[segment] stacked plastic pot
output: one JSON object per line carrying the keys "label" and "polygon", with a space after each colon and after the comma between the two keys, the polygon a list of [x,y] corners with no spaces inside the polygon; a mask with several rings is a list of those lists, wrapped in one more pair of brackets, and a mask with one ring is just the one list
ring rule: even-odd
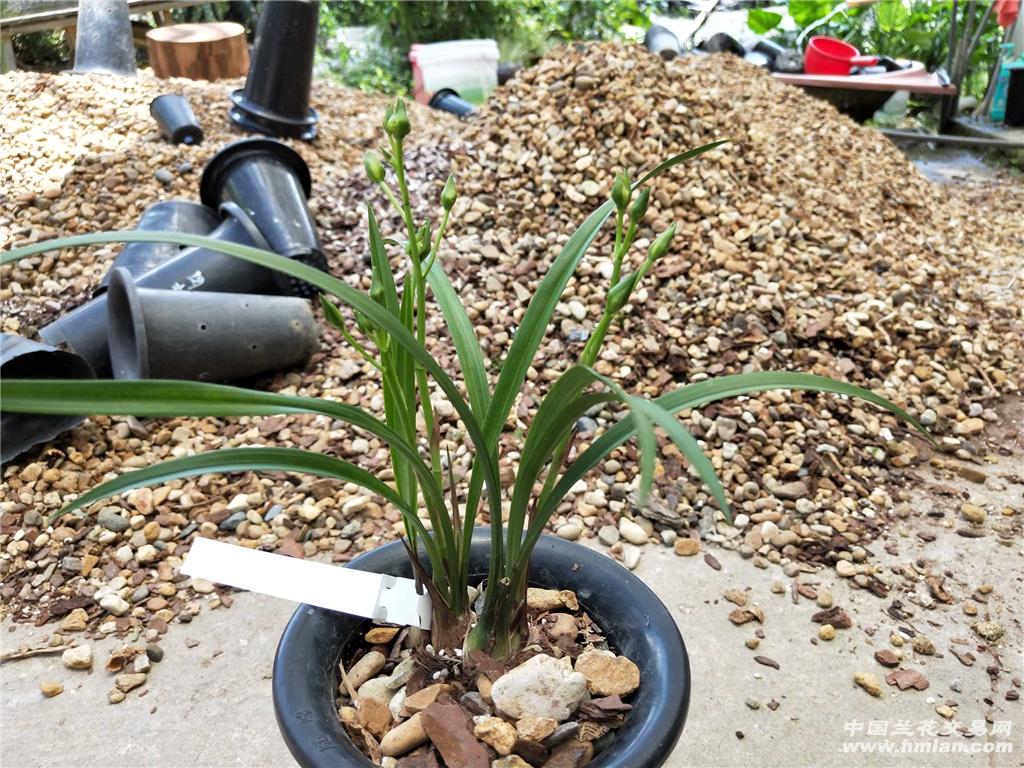
{"label": "stacked plastic pot", "polygon": [[[157,378],[217,381],[240,379],[305,364],[317,348],[318,329],[308,300],[314,293],[311,286],[274,271],[206,247],[184,247],[164,242],[130,243],[120,252],[92,299],[38,331],[43,344],[12,336],[4,336],[1,376],[12,378]],[[206,236],[219,241],[264,249],[324,269],[327,265],[307,201],[310,190],[309,168],[298,154],[283,143],[263,138],[239,141],[222,149],[205,167],[200,185],[201,201],[177,200],[158,202],[147,209],[135,227],[138,231],[169,232]],[[3,418],[3,446],[1,460],[5,461],[38,442],[49,439],[81,420],[6,413]]]}
{"label": "stacked plastic pot", "polygon": [[[3,335],[0,377],[76,379],[103,377],[122,379],[160,378],[217,381],[241,379],[306,363],[317,348],[318,329],[308,300],[315,290],[301,281],[207,247],[183,247],[167,242],[130,243],[120,253],[91,300],[39,330],[43,344],[11,335]],[[156,203],[146,210],[135,227],[140,231],[201,235],[218,241],[268,250],[325,271],[327,264],[307,202],[311,187],[309,169],[297,152],[281,142],[259,137],[230,144],[214,156],[203,171],[199,201],[173,200]],[[240,128],[265,134],[312,140],[317,134],[317,114],[308,107],[319,3],[273,0],[263,6],[246,87],[232,94],[231,120]],[[103,41],[127,22],[125,0],[96,0],[86,21],[95,38],[95,52],[79,51],[77,71],[128,72],[129,66],[114,55],[121,49]],[[3,414],[1,461],[6,461],[39,442],[49,439],[82,420],[40,415]],[[168,141],[193,145],[202,141],[202,132],[185,98],[170,93],[153,100],[151,112]]]}

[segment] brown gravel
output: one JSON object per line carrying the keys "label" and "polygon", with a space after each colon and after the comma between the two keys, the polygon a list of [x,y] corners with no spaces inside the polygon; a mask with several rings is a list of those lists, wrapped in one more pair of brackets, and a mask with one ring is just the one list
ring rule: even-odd
{"label": "brown gravel", "polygon": [[[543,267],[582,217],[601,201],[619,164],[636,171],[680,150],[722,137],[733,143],[656,181],[644,238],[679,219],[681,236],[608,343],[598,367],[638,391],[654,394],[675,383],[744,370],[783,369],[822,373],[867,386],[905,405],[933,425],[950,465],[968,470],[1000,447],[987,441],[998,398],[1019,391],[1021,309],[1011,301],[1013,257],[1024,248],[1024,196],[1008,184],[957,189],[925,181],[887,140],[730,57],[668,62],[610,44],[558,51],[496,93],[488,110],[459,130],[448,116],[414,110],[417,144],[409,155],[413,173],[433,199],[450,161],[456,165],[462,195],[442,259],[470,310],[492,369],[496,371]],[[268,444],[326,450],[387,474],[385,447],[317,416],[223,419],[97,418],[3,469],[0,491],[0,572],[4,610],[19,620],[47,621],[84,608],[92,632],[157,635],[201,609],[229,604],[231,595],[177,574],[183,549],[195,534],[228,537],[250,546],[343,561],[393,535],[398,515],[349,485],[286,474],[211,476],[173,483],[106,502],[111,528],[72,518],[49,530],[42,518],[107,475],[165,458],[230,445]],[[626,512],[655,540],[673,546],[676,534],[699,536],[795,574],[837,561],[855,584],[884,593],[886,575],[874,573],[867,544],[901,504],[915,462],[932,455],[925,444],[877,410],[832,397],[771,393],[682,414],[687,426],[705,442],[740,518],[726,526],[673,448],[663,448],[656,498],[642,511],[634,505],[635,449],[630,445],[613,455],[552,523],[568,537],[591,536]],[[6,141],[0,155],[0,233],[7,244],[21,244],[63,233],[131,227],[149,203],[172,197],[196,197],[201,164],[224,143],[238,137],[225,121],[227,84],[172,83],[189,97],[208,135],[202,147],[173,147],[160,140],[146,107],[169,83],[15,73],[0,80]],[[313,204],[333,272],[368,288],[363,231],[368,184],[347,171],[375,141],[385,99],[320,84],[313,94],[323,125],[316,145],[296,144],[314,176]],[[58,311],[81,302],[104,273],[117,249],[101,248],[38,258],[0,272],[4,330],[28,334]],[[610,231],[593,248],[559,310],[513,420],[525,427],[543,389],[581,348],[604,289]],[[278,391],[326,396],[376,407],[380,394],[371,372],[333,330],[324,329],[322,351],[303,371],[284,372],[256,384]],[[456,424],[447,427],[456,476],[464,474],[470,458]],[[616,543],[611,552],[635,565],[643,548]],[[435,325],[435,354],[450,363],[443,330]],[[615,417],[604,410],[580,426],[598,430]],[[174,174],[166,188],[154,175],[161,168]]]}

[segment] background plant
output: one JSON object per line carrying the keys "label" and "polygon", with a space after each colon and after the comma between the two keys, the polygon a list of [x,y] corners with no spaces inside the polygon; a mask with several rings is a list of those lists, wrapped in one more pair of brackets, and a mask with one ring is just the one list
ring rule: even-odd
{"label": "background plant", "polygon": [[[638,441],[641,497],[651,485],[657,453],[656,428],[677,446],[706,485],[723,515],[730,516],[726,494],[700,444],[673,415],[713,401],[772,388],[798,388],[856,396],[881,406],[918,426],[908,414],[878,395],[845,383],[800,373],[766,372],[728,376],[684,386],[651,400],[630,394],[592,368],[607,333],[628,305],[632,293],[670,248],[674,225],[658,235],[643,254],[635,254],[634,239],[651,199],[644,184],[675,166],[723,144],[719,141],[666,160],[633,183],[625,172],[616,177],[610,198],[587,218],[566,243],[537,286],[497,376],[489,378],[475,331],[437,255],[458,193],[450,176],[441,191],[435,223],[414,217],[404,159],[404,143],[411,127],[401,100],[384,114],[384,146],[365,158],[365,170],[400,216],[403,231],[385,238],[372,207],[367,207],[371,276],[368,295],[317,269],[261,250],[191,235],[132,231],[71,237],[11,250],[1,260],[5,264],[53,249],[109,242],[171,242],[208,247],[282,272],[321,288],[325,316],[381,378],[384,416],[342,403],[207,384],[169,381],[2,381],[0,387],[3,410],[18,412],[120,414],[143,416],[217,416],[319,413],[374,435],[390,446],[393,484],[339,458],[290,448],[233,448],[168,461],[122,475],[74,499],[62,513],[88,506],[111,494],[180,477],[213,472],[280,470],[311,473],[355,483],[393,504],[404,520],[407,547],[416,573],[433,599],[432,643],[439,648],[482,649],[501,659],[516,653],[526,638],[525,602],[530,556],[545,526],[572,488],[608,455],[633,437]],[[615,218],[613,264],[602,314],[579,358],[549,388],[523,437],[512,445],[520,457],[512,486],[502,487],[498,468],[502,432],[569,280],[607,219]],[[435,393],[449,400],[474,451],[467,486],[456,486],[433,406]],[[483,608],[474,616],[468,601],[470,543],[479,514],[490,521],[491,549]],[[457,355],[461,388],[425,348],[428,300],[440,311]],[[585,448],[573,445],[576,422],[591,409],[617,403],[628,413]],[[503,502],[508,501],[507,525],[503,521]]]}

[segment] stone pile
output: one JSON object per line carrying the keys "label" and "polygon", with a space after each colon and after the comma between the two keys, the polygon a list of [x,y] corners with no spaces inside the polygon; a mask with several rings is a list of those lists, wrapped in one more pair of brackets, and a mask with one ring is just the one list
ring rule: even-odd
{"label": "stone pile", "polygon": [[[461,129],[444,114],[415,110],[410,161],[414,197],[436,222],[436,197],[451,162],[458,171],[460,198],[441,259],[466,303],[492,370],[496,370],[544,268],[573,229],[602,200],[619,165],[635,173],[678,151],[722,137],[732,142],[656,181],[642,241],[677,219],[681,235],[608,339],[598,368],[637,392],[655,395],[678,383],[744,370],[785,369],[826,374],[869,387],[906,406],[939,434],[942,465],[969,477],[1000,445],[998,400],[1019,389],[1021,319],[1010,272],[1024,247],[1024,195],[1009,184],[963,189],[937,186],[923,179],[885,139],[733,58],[681,59],[667,63],[631,48],[603,44],[560,50],[495,94],[491,107]],[[0,598],[13,617],[43,623],[84,611],[88,636],[115,632],[146,643],[201,609],[229,604],[231,595],[177,571],[193,536],[220,537],[284,554],[345,560],[397,534],[398,514],[350,484],[282,473],[200,477],[133,492],[96,506],[94,519],[48,519],[68,499],[110,476],[166,458],[240,445],[296,446],[335,454],[386,474],[387,447],[319,416],[286,416],[227,419],[96,418],[4,468],[0,480]],[[835,562],[856,584],[884,592],[867,547],[908,490],[915,462],[933,456],[926,444],[879,410],[834,397],[769,392],[681,414],[686,425],[706,446],[738,514],[727,526],[674,448],[663,447],[656,494],[641,508],[635,496],[635,449],[630,444],[612,456],[560,509],[552,527],[569,540],[597,536],[629,567],[637,565],[646,542],[661,542],[688,556],[716,542],[795,573]],[[131,227],[149,203],[172,197],[195,198],[202,165],[233,133],[224,115],[228,85],[14,73],[0,80],[5,141],[0,157],[0,237],[12,246],[62,234]],[[400,229],[354,165],[377,140],[385,98],[319,84],[312,99],[321,116],[321,139],[296,145],[314,174],[313,206],[333,273],[368,290],[364,205],[371,200],[388,235]],[[89,296],[118,250],[104,247],[37,257],[0,270],[3,330],[24,334]],[[546,387],[579,352],[598,314],[609,268],[610,227],[598,240],[566,295],[513,415],[514,427],[526,427]],[[375,372],[326,326],[321,351],[305,369],[258,382],[273,391],[327,397],[380,410]],[[172,87],[188,96],[208,136],[199,148],[166,145],[148,115],[148,100]],[[448,402],[436,402],[457,478],[465,474],[471,457]],[[458,370],[441,323],[427,332],[433,352],[448,370]],[[580,445],[617,417],[604,409],[580,420]],[[963,526],[973,534],[1004,533],[998,514]],[[501,467],[507,481],[516,469],[511,460]]]}

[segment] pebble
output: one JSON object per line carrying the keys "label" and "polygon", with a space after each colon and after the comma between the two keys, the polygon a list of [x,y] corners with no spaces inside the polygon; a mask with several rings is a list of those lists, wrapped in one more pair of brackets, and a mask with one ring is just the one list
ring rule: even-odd
{"label": "pebble", "polygon": [[986,521],[986,511],[982,508],[970,503],[964,503],[961,508],[962,517],[969,522],[980,525]]}
{"label": "pebble", "polygon": [[92,645],[85,644],[76,647],[70,648],[64,651],[62,655],[61,660],[64,666],[70,669],[91,669],[93,661]]}
{"label": "pebble", "polygon": [[380,742],[380,748],[383,755],[393,757],[397,757],[403,755],[427,742],[428,738],[422,724],[422,713],[416,713],[411,717],[393,728],[383,736]]}
{"label": "pebble", "polygon": [[506,756],[511,753],[516,743],[518,736],[516,728],[501,718],[481,716],[479,722],[475,724],[473,732],[476,737],[491,747],[501,756]]}
{"label": "pebble", "polygon": [[173,182],[174,178],[173,174],[166,169],[162,168],[156,171],[154,175],[157,181],[164,185],[169,185]]}
{"label": "pebble", "polygon": [[635,663],[623,656],[619,656],[609,651],[591,650],[586,651],[577,658],[575,665],[575,671],[584,675],[589,693],[599,696],[609,696],[613,695],[626,696],[635,691],[640,685],[640,672]]}
{"label": "pebble", "polygon": [[147,675],[143,673],[129,673],[118,675],[115,679],[115,687],[123,693],[127,693],[145,683]]}
{"label": "pebble", "polygon": [[865,672],[859,672],[854,674],[854,682],[873,697],[880,697],[882,693],[881,685],[876,675]]}
{"label": "pebble", "polygon": [[574,523],[559,525],[556,530],[556,535],[563,539],[574,541],[579,539],[582,534],[582,526]]}
{"label": "pebble", "polygon": [[622,553],[623,563],[626,568],[630,570],[634,570],[638,566],[644,551],[636,546],[629,544],[622,545]]}
{"label": "pebble", "polygon": [[98,514],[96,519],[99,524],[105,528],[115,533],[121,533],[127,530],[130,526],[129,520],[123,516],[120,508],[112,506],[107,506],[102,508]]}
{"label": "pebble", "polygon": [[611,525],[603,525],[598,531],[598,538],[601,543],[607,546],[613,546],[619,542],[620,538],[620,533],[618,527]]}
{"label": "pebble", "polygon": [[997,642],[1005,633],[1005,628],[997,622],[991,621],[984,621],[973,624],[972,627],[977,634],[985,640],[989,642]]}
{"label": "pebble", "polygon": [[100,600],[99,604],[105,611],[115,616],[122,616],[128,612],[131,607],[129,603],[115,594],[108,594]]}
{"label": "pebble", "polygon": [[689,557],[694,556],[700,552],[700,541],[689,537],[681,537],[676,540],[674,544],[674,550],[676,555]]}
{"label": "pebble", "polygon": [[836,636],[836,631],[834,626],[830,624],[824,624],[819,627],[818,635],[821,640],[826,641],[832,641]]}
{"label": "pebble", "polygon": [[497,711],[514,719],[529,717],[550,718],[562,723],[577,709],[587,693],[588,687],[587,678],[579,672],[573,671],[569,664],[546,655],[540,654],[513,668],[493,682],[491,696]]}
{"label": "pebble", "polygon": [[618,530],[623,539],[633,545],[645,545],[648,541],[648,534],[641,526],[628,518],[623,517],[619,519]]}
{"label": "pebble", "polygon": [[43,695],[48,698],[52,698],[62,693],[65,688],[62,683],[50,681],[45,681],[40,684],[40,689]]}
{"label": "pebble", "polygon": [[553,718],[526,717],[520,719],[514,724],[519,737],[525,740],[537,742],[542,742],[550,736],[559,725]]}
{"label": "pebble", "polygon": [[353,688],[357,689],[364,683],[377,675],[384,667],[387,660],[383,653],[376,651],[369,651],[354,664],[347,672],[349,682]]}

